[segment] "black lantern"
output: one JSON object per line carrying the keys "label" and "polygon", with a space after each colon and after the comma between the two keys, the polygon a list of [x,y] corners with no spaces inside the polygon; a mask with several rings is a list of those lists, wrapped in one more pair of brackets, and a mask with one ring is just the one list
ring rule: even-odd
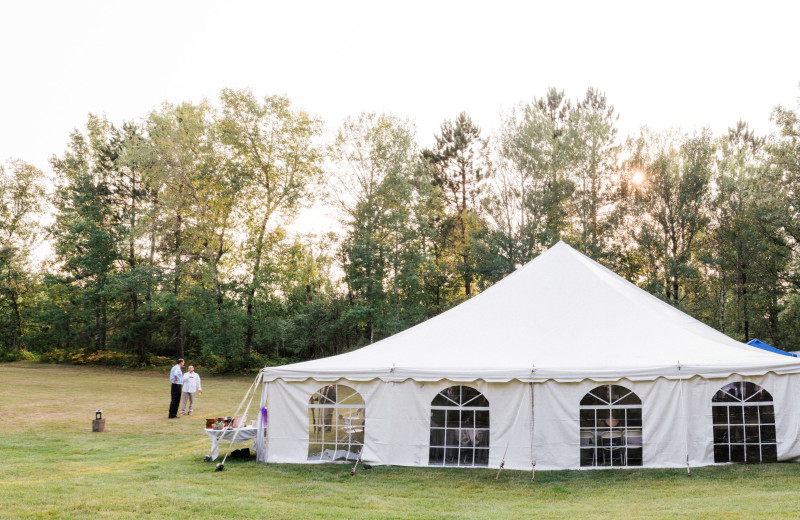
{"label": "black lantern", "polygon": [[102,411],[103,410],[99,409],[97,410],[96,411],[96,419],[98,420],[102,418]]}

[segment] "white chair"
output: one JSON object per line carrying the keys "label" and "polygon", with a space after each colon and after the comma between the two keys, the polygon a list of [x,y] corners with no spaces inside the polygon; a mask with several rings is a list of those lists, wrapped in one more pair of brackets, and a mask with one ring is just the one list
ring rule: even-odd
{"label": "white chair", "polygon": [[616,430],[604,431],[600,436],[600,443],[604,463],[610,460],[611,464],[613,465],[614,458],[618,457],[621,465],[625,465],[624,448],[621,447],[622,443],[622,435],[620,431]]}
{"label": "white chair", "polygon": [[[353,444],[353,437],[364,432],[364,427],[363,420],[360,416],[352,417],[344,417],[341,413],[338,416],[340,423],[344,425],[342,429],[345,434],[344,444]],[[361,422],[361,424],[356,424],[357,422]]]}
{"label": "white chair", "polygon": [[[635,430],[625,430],[623,434],[624,441],[625,447],[624,453],[625,455],[624,460],[624,464],[628,466],[628,460],[629,450],[634,449],[641,449],[642,445],[642,430],[637,429]],[[633,457],[638,460],[641,457]]]}
{"label": "white chair", "polygon": [[625,444],[630,447],[642,447],[642,430],[625,430],[624,433]]}

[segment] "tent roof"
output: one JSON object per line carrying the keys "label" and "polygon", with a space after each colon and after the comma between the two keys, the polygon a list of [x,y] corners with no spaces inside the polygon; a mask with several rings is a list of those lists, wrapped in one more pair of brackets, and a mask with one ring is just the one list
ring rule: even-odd
{"label": "tent roof", "polygon": [[726,377],[735,373],[745,376],[767,373],[800,373],[800,360],[771,353],[736,341],[663,302],[560,241],[549,250],[475,297],[429,320],[369,346],[345,354],[262,370],[265,380],[335,380],[341,378],[353,380],[431,380],[540,381],[551,379],[562,381],[673,378],[697,375],[705,377]]}
{"label": "tent roof", "polygon": [[747,342],[747,346],[748,345],[754,346],[770,352],[787,356],[796,357],[798,356],[793,353],[782,350],[774,347],[756,338],[755,338]]}

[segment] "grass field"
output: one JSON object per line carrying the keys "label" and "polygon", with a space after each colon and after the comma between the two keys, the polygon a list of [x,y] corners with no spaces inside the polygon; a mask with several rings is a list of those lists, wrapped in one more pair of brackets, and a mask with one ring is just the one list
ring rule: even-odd
{"label": "grass field", "polygon": [[[800,516],[800,464],[737,465],[694,469],[692,478],[682,470],[614,470],[538,472],[532,485],[529,473],[505,471],[495,483],[496,470],[378,467],[349,476],[350,465],[278,465],[228,461],[223,472],[214,473],[214,464],[202,462],[210,444],[202,431],[205,418],[233,413],[253,379],[248,377],[203,377],[204,394],[196,399],[194,416],[167,420],[169,386],[167,375],[96,368],[17,363],[0,365],[0,518],[246,518],[444,518],[453,519],[560,518],[581,519],[604,518],[787,518]],[[102,408],[107,424],[105,433],[90,433],[95,408]]]}

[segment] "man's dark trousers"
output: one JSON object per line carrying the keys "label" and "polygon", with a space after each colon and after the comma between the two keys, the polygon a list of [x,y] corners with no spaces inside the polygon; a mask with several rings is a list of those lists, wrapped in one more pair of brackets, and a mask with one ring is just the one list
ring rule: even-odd
{"label": "man's dark trousers", "polygon": [[171,400],[169,410],[169,418],[176,418],[182,394],[182,385],[173,383],[171,385]]}

